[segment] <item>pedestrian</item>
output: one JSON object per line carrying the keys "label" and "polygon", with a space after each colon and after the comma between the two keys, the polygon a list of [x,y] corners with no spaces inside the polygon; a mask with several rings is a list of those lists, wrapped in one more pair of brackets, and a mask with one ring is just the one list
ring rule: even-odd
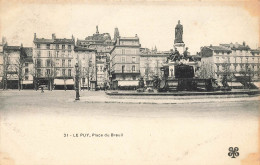
{"label": "pedestrian", "polygon": [[44,89],[42,85],[41,88],[41,93],[44,93]]}

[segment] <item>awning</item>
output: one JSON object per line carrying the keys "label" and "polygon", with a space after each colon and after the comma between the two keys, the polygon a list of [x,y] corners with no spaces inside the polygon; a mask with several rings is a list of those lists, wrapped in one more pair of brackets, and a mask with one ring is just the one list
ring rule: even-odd
{"label": "awning", "polygon": [[62,79],[54,79],[54,85],[64,85],[64,80]]}
{"label": "awning", "polygon": [[23,79],[22,84],[33,84],[33,80],[24,80]]}
{"label": "awning", "polygon": [[230,86],[234,86],[232,87],[237,86],[239,86],[240,87],[244,85],[239,82],[228,82],[229,87]]}
{"label": "awning", "polygon": [[74,80],[72,79],[67,79],[66,81],[66,85],[74,85]]}
{"label": "awning", "polygon": [[253,83],[256,87],[260,88],[260,82],[253,82]]}
{"label": "awning", "polygon": [[129,81],[131,80],[127,81],[118,81],[118,86],[138,86],[139,82],[138,80],[134,81],[136,80]]}
{"label": "awning", "polygon": [[[64,85],[64,79],[54,79],[54,85]],[[65,81],[66,85],[74,85],[74,80],[72,79],[66,79]]]}

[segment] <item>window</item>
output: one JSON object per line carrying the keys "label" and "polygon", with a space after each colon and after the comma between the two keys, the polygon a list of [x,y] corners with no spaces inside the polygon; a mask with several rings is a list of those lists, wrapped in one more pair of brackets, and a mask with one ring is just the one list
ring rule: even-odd
{"label": "window", "polygon": [[48,59],[46,61],[46,66],[49,67],[51,66],[51,61],[52,60]]}
{"label": "window", "polygon": [[68,51],[68,57],[71,57],[71,51]]}
{"label": "window", "polygon": [[66,69],[62,69],[62,75],[65,76]]}
{"label": "window", "polygon": [[56,57],[59,57],[59,51],[56,51]]}
{"label": "window", "polygon": [[136,61],[136,57],[132,57],[132,62],[135,63]]}
{"label": "window", "polygon": [[37,69],[37,75],[40,76],[41,76],[41,69]]}
{"label": "window", "polygon": [[132,66],[132,71],[135,71],[135,65]]}
{"label": "window", "polygon": [[65,55],[65,51],[62,51],[62,55],[60,56],[64,57]]}
{"label": "window", "polygon": [[41,51],[37,51],[37,57],[40,57],[41,55]]}
{"label": "window", "polygon": [[28,68],[25,68],[25,74],[28,74],[29,72]]}
{"label": "window", "polygon": [[50,49],[50,44],[47,44],[46,47],[48,49]]}
{"label": "window", "polygon": [[68,76],[71,77],[71,69],[68,69]]}
{"label": "window", "polygon": [[122,54],[125,54],[125,49],[122,49]]}
{"label": "window", "polygon": [[122,68],[122,73],[124,73],[125,69],[125,65],[123,65]]}
{"label": "window", "polygon": [[217,65],[217,71],[219,71],[219,65]]}
{"label": "window", "polygon": [[136,80],[136,76],[133,76],[133,80]]}
{"label": "window", "polygon": [[51,51],[48,51],[48,57],[51,57]]}
{"label": "window", "polygon": [[65,65],[65,60],[63,58],[62,63],[62,67],[66,66]]}
{"label": "window", "polygon": [[56,59],[56,66],[59,67],[59,59]]}
{"label": "window", "polygon": [[58,76],[60,75],[60,69],[56,69],[56,71],[55,75]]}
{"label": "window", "polygon": [[125,62],[125,57],[121,57],[121,62],[125,63],[123,62]]}
{"label": "window", "polygon": [[71,60],[68,60],[68,67],[71,67]]}
{"label": "window", "polygon": [[25,67],[28,67],[28,63],[25,63]]}
{"label": "window", "polygon": [[29,76],[25,76],[25,80],[29,80]]}
{"label": "window", "polygon": [[38,58],[36,62],[37,66],[37,67],[41,67],[41,60],[39,59]]}
{"label": "window", "polygon": [[49,76],[50,74],[50,69],[46,69],[46,76]]}
{"label": "window", "polygon": [[68,49],[71,50],[71,45],[68,45]]}
{"label": "window", "polygon": [[56,44],[56,49],[59,49],[59,44]]}
{"label": "window", "polygon": [[40,48],[40,44],[37,44],[37,48]]}
{"label": "window", "polygon": [[62,49],[65,49],[65,45],[62,45]]}

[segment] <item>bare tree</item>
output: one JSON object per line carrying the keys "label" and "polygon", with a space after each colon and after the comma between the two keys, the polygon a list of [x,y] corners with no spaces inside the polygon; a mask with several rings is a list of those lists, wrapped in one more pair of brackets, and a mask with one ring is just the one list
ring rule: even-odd
{"label": "bare tree", "polygon": [[4,51],[3,56],[3,90],[7,90],[8,76],[8,71],[10,67],[10,55],[9,53],[5,53]]}
{"label": "bare tree", "polygon": [[20,57],[20,58],[16,60],[15,65],[14,65],[18,79],[18,86],[19,92],[22,88],[22,81],[25,75],[24,71],[25,59],[24,57]]}

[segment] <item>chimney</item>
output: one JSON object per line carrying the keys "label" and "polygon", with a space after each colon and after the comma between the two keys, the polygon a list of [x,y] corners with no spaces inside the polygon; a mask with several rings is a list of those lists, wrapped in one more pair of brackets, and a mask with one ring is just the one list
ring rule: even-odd
{"label": "chimney", "polygon": [[21,49],[23,47],[23,43],[21,43]]}
{"label": "chimney", "polygon": [[138,37],[137,33],[136,35],[135,33],[135,37]]}
{"label": "chimney", "polygon": [[210,47],[212,47],[212,44],[210,44]]}
{"label": "chimney", "polygon": [[36,39],[36,33],[34,33],[34,39]]}
{"label": "chimney", "polygon": [[246,46],[245,41],[243,41],[243,46]]}
{"label": "chimney", "polygon": [[53,40],[56,39],[56,36],[54,32],[52,35],[52,38]]}

